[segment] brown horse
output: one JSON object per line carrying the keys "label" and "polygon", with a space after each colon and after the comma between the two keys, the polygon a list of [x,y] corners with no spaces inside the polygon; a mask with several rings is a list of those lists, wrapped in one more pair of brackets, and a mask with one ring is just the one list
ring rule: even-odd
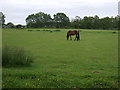
{"label": "brown horse", "polygon": [[71,38],[72,35],[76,35],[76,36],[74,40],[76,40],[76,39],[79,40],[80,40],[80,38],[79,31],[75,30],[71,30],[67,32],[67,37],[66,35],[68,41],[70,36],[70,41],[71,39],[72,41],[72,36]]}

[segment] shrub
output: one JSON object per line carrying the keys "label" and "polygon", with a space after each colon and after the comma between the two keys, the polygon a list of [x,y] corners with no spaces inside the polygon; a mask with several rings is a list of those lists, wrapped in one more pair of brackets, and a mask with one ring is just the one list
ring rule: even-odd
{"label": "shrub", "polygon": [[22,66],[26,66],[30,65],[33,61],[34,58],[33,57],[30,53],[30,52],[25,51],[25,49],[24,48],[14,47],[6,46],[2,48],[2,66],[5,67],[9,67]]}

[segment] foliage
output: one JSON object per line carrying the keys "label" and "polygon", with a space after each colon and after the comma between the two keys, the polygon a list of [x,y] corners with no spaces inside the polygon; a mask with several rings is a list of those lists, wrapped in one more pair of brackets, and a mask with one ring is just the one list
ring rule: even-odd
{"label": "foliage", "polygon": [[98,18],[100,17],[96,15],[94,17],[92,16],[85,16],[83,19],[78,16],[74,17],[76,18],[71,21],[70,20],[68,16],[67,17],[65,13],[57,13],[53,15],[53,20],[50,15],[51,14],[46,14],[42,12],[40,12],[38,13],[29,15],[26,19],[27,27],[32,28],[69,28],[84,29],[118,29],[118,16],[114,17],[109,18],[111,17]]}
{"label": "foliage", "polygon": [[12,22],[8,22],[10,23],[7,23],[6,27],[7,25],[7,28],[14,28],[14,24]]}
{"label": "foliage", "polygon": [[74,19],[72,22],[74,25],[73,24],[74,28],[78,28],[79,30],[79,28],[84,29],[118,29],[118,16],[114,17],[116,18],[110,17],[112,18],[106,17],[100,19],[97,15],[93,16],[95,17],[89,16],[90,17],[86,16],[82,19],[77,20],[79,19]]}
{"label": "foliage", "polygon": [[4,25],[5,21],[5,16],[1,11],[0,13],[0,25]]}
{"label": "foliage", "polygon": [[55,27],[58,28],[64,28],[69,26],[69,21],[70,23],[69,17],[65,16],[67,15],[63,13],[56,13],[58,14],[54,14],[53,22],[55,23]]}
{"label": "foliage", "polygon": [[24,50],[24,48],[20,48],[16,47],[5,46],[4,48],[3,46],[2,53],[2,66],[5,67],[10,67],[21,66],[25,66],[30,65],[33,61],[33,56],[29,53]]}
{"label": "foliage", "polygon": [[27,27],[30,28],[47,28],[45,27],[50,28],[51,27],[62,28],[67,27],[69,24],[69,19],[64,13],[60,13],[54,14],[54,18],[52,19],[50,15],[51,14],[46,14],[42,12],[40,12],[38,13],[29,15],[26,19]]}
{"label": "foliage", "polygon": [[[117,29],[120,29],[120,24],[119,26],[120,21],[120,17],[118,16],[113,17],[113,16],[111,17],[107,17],[109,16],[101,18],[97,15],[93,16],[85,16],[82,18],[79,16],[75,16],[75,18],[70,21],[69,17],[64,13],[61,13],[59,12],[53,15],[53,19],[51,16],[52,15],[42,12],[37,12],[39,13],[32,14],[27,16],[26,21],[26,27],[29,28],[68,28],[83,29],[110,29],[108,30],[113,29],[113,30]],[[0,16],[0,23],[2,24],[3,28],[25,28],[25,26],[19,24],[15,26],[14,25],[13,23],[4,24],[5,22],[5,17],[3,13],[1,11]]]}
{"label": "foliage", "polygon": [[24,26],[20,24],[19,24],[14,27],[16,28],[24,28]]}
{"label": "foliage", "polygon": [[29,15],[26,19],[27,27],[31,27],[36,28],[47,27],[45,26],[49,27],[51,25],[52,19],[50,15],[48,14],[42,13],[44,12],[40,12],[38,13]]}

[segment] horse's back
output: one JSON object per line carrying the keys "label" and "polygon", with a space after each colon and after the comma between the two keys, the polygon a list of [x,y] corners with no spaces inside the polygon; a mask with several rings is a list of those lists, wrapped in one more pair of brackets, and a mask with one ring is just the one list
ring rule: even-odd
{"label": "horse's back", "polygon": [[69,30],[67,34],[74,35],[79,31],[73,30]]}

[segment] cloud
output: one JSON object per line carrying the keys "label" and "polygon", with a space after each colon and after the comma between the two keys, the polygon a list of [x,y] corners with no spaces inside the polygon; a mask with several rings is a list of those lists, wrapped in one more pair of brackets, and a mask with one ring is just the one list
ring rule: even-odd
{"label": "cloud", "polygon": [[2,10],[1,10],[6,16],[6,23],[9,22],[13,22],[15,24],[25,24],[25,19],[28,15],[33,13],[37,13],[41,11],[52,15],[58,12],[63,12],[69,16],[70,18],[74,18],[76,16],[84,17],[85,15],[89,16],[98,15],[102,17],[107,16],[116,16],[117,14],[117,12],[118,0],[87,0],[1,0],[2,8]]}

